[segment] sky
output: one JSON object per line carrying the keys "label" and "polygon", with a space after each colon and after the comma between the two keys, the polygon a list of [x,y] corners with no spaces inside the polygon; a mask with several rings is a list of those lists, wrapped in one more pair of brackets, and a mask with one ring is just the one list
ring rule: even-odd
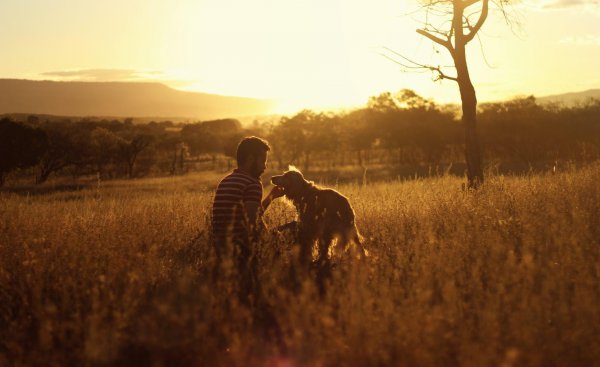
{"label": "sky", "polygon": [[[454,81],[434,81],[431,73],[406,69],[391,60],[401,55],[417,62],[436,66],[449,64],[447,53],[414,31],[421,26],[425,16],[416,0],[105,0],[1,0],[0,5],[0,50],[0,78],[51,80],[114,81],[159,81],[177,89],[229,95],[274,99],[277,103],[277,112],[290,113],[305,108],[349,108],[366,104],[369,97],[387,91],[394,92],[407,88],[441,103],[460,101],[458,87]],[[523,0],[508,6],[509,22],[499,11],[492,11],[480,32],[480,37],[469,44],[467,51],[471,76],[480,101],[493,101],[531,94],[540,96],[600,88],[600,0]]]}

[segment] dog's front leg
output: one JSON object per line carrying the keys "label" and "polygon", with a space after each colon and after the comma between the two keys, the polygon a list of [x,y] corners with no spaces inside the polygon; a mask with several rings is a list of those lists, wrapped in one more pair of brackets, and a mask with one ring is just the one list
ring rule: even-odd
{"label": "dog's front leg", "polygon": [[290,271],[293,287],[296,291],[300,291],[303,280],[308,276],[312,257],[312,249],[314,242],[314,233],[310,232],[302,223],[296,223],[297,237],[297,241],[295,241],[292,263],[290,267]]}
{"label": "dog's front leg", "polygon": [[312,252],[316,238],[315,233],[311,226],[301,225],[298,228],[298,234],[300,249],[299,258],[301,262],[305,267],[311,264],[312,258]]}

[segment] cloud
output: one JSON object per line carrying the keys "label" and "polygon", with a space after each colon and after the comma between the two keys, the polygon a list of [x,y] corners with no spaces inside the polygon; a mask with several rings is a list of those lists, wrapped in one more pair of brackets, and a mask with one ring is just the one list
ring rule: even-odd
{"label": "cloud", "polygon": [[600,0],[548,0],[544,1],[543,0],[541,5],[543,9],[550,9],[548,10],[556,9],[560,9],[580,7],[595,7],[600,6]]}
{"label": "cloud", "polygon": [[80,81],[103,82],[115,81],[130,82],[158,82],[166,84],[172,87],[183,87],[189,85],[191,81],[174,78],[161,71],[155,70],[144,71],[129,69],[81,69],[77,70],[64,70],[44,72],[39,75],[56,80],[67,81]]}
{"label": "cloud", "polygon": [[564,44],[580,46],[600,46],[600,34],[595,35],[587,34],[588,35],[572,36],[567,36],[560,39],[558,43]]}
{"label": "cloud", "polygon": [[161,76],[163,72],[157,71],[143,72],[130,69],[84,69],[82,70],[69,70],[45,72],[41,74],[43,76],[57,78],[87,81],[131,81],[143,79],[147,79],[149,75],[155,78]]}

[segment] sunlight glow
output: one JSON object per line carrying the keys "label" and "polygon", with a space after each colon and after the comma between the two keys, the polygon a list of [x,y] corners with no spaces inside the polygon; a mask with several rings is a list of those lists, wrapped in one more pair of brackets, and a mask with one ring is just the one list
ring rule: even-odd
{"label": "sunlight glow", "polygon": [[[181,6],[174,19],[183,24],[198,23],[191,32],[187,29],[168,38],[176,40],[174,46],[186,61],[187,68],[192,65],[198,74],[197,81],[187,89],[203,90],[225,94],[247,95],[277,99],[280,103],[280,109],[286,111],[308,106],[323,107],[364,104],[370,93],[376,93],[379,88],[370,81],[380,80],[394,73],[395,66],[378,54],[378,50],[385,42],[385,38],[393,28],[394,17],[382,21],[381,14],[393,14],[392,8],[398,8],[394,2],[380,2],[375,6],[354,2],[305,0],[301,1],[279,1],[263,0],[251,2],[229,1],[195,3],[191,2],[186,6]],[[190,43],[198,46],[190,48]]]}
{"label": "sunlight glow", "polygon": [[[401,0],[230,0],[126,1],[108,0],[104,2],[83,1],[75,3],[59,0],[51,4],[38,0],[9,1],[0,4],[0,20],[4,28],[0,38],[6,57],[0,63],[0,77],[15,78],[73,80],[139,80],[160,81],[174,88],[211,93],[273,99],[278,102],[278,112],[287,113],[306,108],[331,108],[364,105],[369,97],[384,92],[409,88],[424,96],[440,102],[458,102],[458,88],[451,82],[433,83],[430,73],[402,72],[401,68],[381,55],[387,47],[413,59],[434,65],[445,65],[449,59],[445,52],[414,32],[422,18],[417,1]],[[600,84],[600,75],[593,63],[600,58],[598,23],[600,12],[591,12],[563,0],[534,0],[521,2],[515,11],[522,25],[507,26],[499,13],[491,13],[481,32],[481,45],[478,40],[469,45],[469,65],[480,100],[504,99],[520,94],[544,95],[596,87]],[[570,79],[547,77],[569,73]],[[89,70],[102,71],[90,75]]]}

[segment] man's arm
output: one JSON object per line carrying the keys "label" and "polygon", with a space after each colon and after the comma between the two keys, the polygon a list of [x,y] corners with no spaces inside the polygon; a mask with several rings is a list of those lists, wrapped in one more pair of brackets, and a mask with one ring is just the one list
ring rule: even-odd
{"label": "man's arm", "polygon": [[284,195],[284,191],[282,187],[275,186],[263,200],[261,205],[257,202],[253,201],[249,201],[245,203],[246,216],[251,227],[252,232],[258,232],[266,228],[265,224],[262,217],[265,210],[268,208],[272,201]]}
{"label": "man's arm", "polygon": [[284,195],[284,191],[283,187],[278,186],[274,186],[269,193],[262,202],[262,208],[264,212],[268,208],[272,201]]}

